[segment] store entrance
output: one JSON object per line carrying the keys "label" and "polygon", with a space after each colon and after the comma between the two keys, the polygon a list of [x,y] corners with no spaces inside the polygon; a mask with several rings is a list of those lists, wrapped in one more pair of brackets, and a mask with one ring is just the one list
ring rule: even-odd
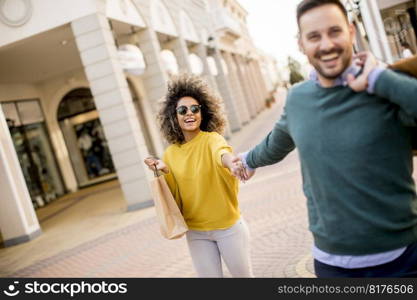
{"label": "store entrance", "polygon": [[105,137],[98,113],[95,107],[92,95],[90,90],[86,88],[80,88],[72,91],[65,96],[60,104],[58,112],[58,119],[68,150],[79,187],[83,187],[109,180],[116,178],[116,173],[107,141]]}

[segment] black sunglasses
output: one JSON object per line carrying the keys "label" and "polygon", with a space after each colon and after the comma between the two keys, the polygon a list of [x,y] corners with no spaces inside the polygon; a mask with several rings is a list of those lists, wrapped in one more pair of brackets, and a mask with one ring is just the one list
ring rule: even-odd
{"label": "black sunglasses", "polygon": [[201,109],[201,105],[192,105],[188,108],[189,107],[183,105],[178,107],[177,106],[176,110],[179,115],[185,115],[187,112],[189,108],[191,112],[191,113],[195,114],[199,113]]}

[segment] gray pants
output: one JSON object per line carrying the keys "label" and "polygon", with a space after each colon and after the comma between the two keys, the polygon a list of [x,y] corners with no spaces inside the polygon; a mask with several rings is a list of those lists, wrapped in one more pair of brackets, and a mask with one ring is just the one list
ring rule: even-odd
{"label": "gray pants", "polygon": [[253,277],[250,255],[249,230],[242,217],[232,226],[226,229],[222,230],[203,231],[189,230],[186,235],[189,249],[195,269],[199,277],[223,277],[221,258],[223,259],[228,269],[233,277]]}

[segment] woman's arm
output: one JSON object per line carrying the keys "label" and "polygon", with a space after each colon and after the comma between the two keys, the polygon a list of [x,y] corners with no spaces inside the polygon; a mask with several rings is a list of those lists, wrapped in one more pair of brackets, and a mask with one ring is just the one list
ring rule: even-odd
{"label": "woman's arm", "polygon": [[156,165],[157,170],[160,170],[166,174],[170,173],[169,172],[169,169],[167,165],[161,160],[153,157],[149,157],[144,160],[144,163],[148,166],[150,170],[154,171]]}
{"label": "woman's arm", "polygon": [[231,153],[224,153],[221,158],[223,166],[229,169],[231,173],[235,176],[240,180],[244,181],[248,179],[249,175],[247,174],[247,170],[245,169],[241,160]]}

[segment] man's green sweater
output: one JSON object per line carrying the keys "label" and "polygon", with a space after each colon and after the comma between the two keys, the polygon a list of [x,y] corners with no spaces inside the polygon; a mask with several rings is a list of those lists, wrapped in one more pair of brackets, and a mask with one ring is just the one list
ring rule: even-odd
{"label": "man's green sweater", "polygon": [[280,161],[297,146],[301,163],[303,180],[303,189],[307,199],[310,229],[313,233],[315,244],[318,248],[331,254],[348,255],[363,255],[383,252],[399,248],[417,241],[417,198],[412,173],[411,127],[417,115],[417,80],[385,69],[377,79],[373,96],[365,92],[357,93],[345,86],[323,88],[311,80],[293,87],[288,95],[284,113],[273,129],[261,143],[248,153],[246,160],[249,167],[255,168],[273,164]]}

